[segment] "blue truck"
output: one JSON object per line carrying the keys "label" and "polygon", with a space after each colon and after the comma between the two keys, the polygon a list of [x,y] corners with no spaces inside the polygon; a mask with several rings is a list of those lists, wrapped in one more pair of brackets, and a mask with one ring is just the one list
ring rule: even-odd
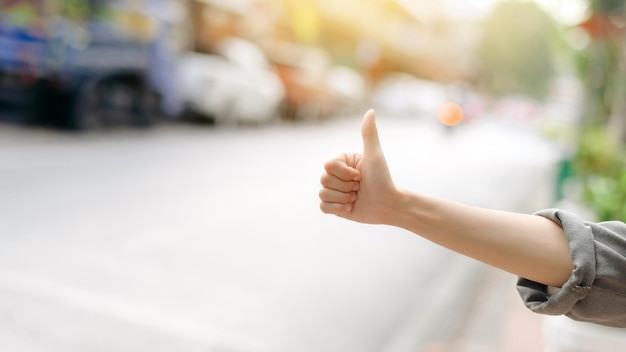
{"label": "blue truck", "polygon": [[[27,125],[44,125],[73,130],[86,130],[118,125],[149,126],[165,115],[162,102],[173,94],[167,87],[167,72],[171,72],[167,49],[163,42],[166,37],[158,31],[167,27],[145,7],[132,6],[135,1],[121,0],[4,0],[0,2],[0,119]],[[161,0],[146,1],[158,5]]]}

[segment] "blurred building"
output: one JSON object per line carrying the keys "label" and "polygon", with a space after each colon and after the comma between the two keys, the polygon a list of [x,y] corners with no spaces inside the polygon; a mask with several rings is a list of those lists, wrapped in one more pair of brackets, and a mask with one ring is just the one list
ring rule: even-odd
{"label": "blurred building", "polygon": [[[436,80],[448,80],[463,79],[472,75],[473,67],[472,48],[478,36],[475,24],[476,18],[468,16],[453,16],[444,3],[434,3],[423,1],[380,0],[364,2],[355,0],[347,0],[339,2],[330,0],[302,1],[283,0],[290,16],[293,32],[296,40],[313,40],[331,52],[333,58],[347,64],[366,69],[375,80],[388,71],[401,71]],[[302,30],[303,23],[319,26],[316,30],[310,29]],[[316,18],[303,21],[300,13],[308,13],[307,16]]]}
{"label": "blurred building", "polygon": [[252,40],[270,48],[273,42],[288,42],[324,49],[334,62],[368,72],[375,81],[389,71],[401,71],[436,80],[456,80],[471,77],[473,69],[472,48],[478,35],[473,18],[468,16],[454,16],[445,5],[426,1],[410,2],[399,0],[377,0],[364,2],[355,0],[336,1],[332,0],[188,0],[190,11],[196,24],[196,46],[201,51],[209,51],[222,38],[233,35]]}

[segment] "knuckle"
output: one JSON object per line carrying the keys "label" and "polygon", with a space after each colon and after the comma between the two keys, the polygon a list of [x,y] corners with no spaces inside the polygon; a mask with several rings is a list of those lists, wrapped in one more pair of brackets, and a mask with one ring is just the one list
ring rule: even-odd
{"label": "knuckle", "polygon": [[336,160],[332,159],[325,162],[324,167],[325,170],[327,171],[332,170],[336,162]]}
{"label": "knuckle", "polygon": [[326,214],[331,214],[333,213],[330,208],[328,203],[322,201],[319,206],[321,211]]}
{"label": "knuckle", "polygon": [[328,185],[329,179],[329,174],[327,173],[323,173],[320,177],[320,183],[323,185]]}

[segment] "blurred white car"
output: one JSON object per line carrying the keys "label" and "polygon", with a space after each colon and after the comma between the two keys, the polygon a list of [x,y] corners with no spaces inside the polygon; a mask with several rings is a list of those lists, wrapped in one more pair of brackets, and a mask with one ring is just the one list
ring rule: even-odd
{"label": "blurred white car", "polygon": [[285,97],[285,90],[280,79],[259,47],[252,43],[238,38],[231,38],[226,40],[220,45],[218,50],[219,54],[207,54],[192,52],[182,54],[178,63],[179,83],[186,109],[197,115],[213,120],[218,123],[228,122],[237,123],[262,123],[278,118],[280,106]]}
{"label": "blurred white car", "polygon": [[397,72],[399,73],[392,73],[382,79],[376,86],[372,94],[372,103],[374,108],[382,112],[404,116],[428,116],[432,117],[436,116],[437,110],[443,103],[449,100],[446,86],[441,83],[420,79],[410,74]]}
{"label": "blurred white car", "polygon": [[368,89],[368,85],[362,74],[349,67],[337,65],[330,68],[326,74],[327,84],[333,96],[337,102],[337,113],[359,113],[364,111],[367,107]]}

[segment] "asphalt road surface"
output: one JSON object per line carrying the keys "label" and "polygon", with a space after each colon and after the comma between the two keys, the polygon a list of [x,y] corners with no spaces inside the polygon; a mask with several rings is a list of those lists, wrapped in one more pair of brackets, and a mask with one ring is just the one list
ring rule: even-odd
{"label": "asphalt road surface", "polygon": [[[460,337],[469,327],[466,317],[474,309],[487,268],[472,260],[461,257],[407,232],[384,226],[365,226],[320,213],[318,206],[319,179],[324,161],[338,152],[361,149],[359,116],[314,124],[281,124],[253,127],[170,125],[143,131],[121,130],[74,135],[45,130],[0,126],[0,350],[7,352],[177,351],[244,352],[408,352]],[[558,151],[527,130],[494,123],[465,126],[449,133],[430,121],[379,117],[380,136],[395,182],[400,186],[485,207],[530,212],[550,205]],[[488,324],[497,324],[494,314]]]}

